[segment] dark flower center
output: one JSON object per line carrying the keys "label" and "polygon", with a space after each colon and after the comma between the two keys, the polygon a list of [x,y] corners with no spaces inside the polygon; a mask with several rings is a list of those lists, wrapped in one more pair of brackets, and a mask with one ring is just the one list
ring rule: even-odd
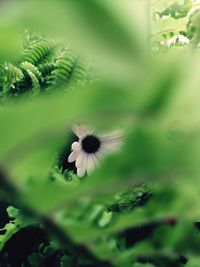
{"label": "dark flower center", "polygon": [[96,136],[92,135],[87,135],[87,136],[83,138],[82,143],[82,148],[85,152],[90,154],[91,153],[95,153],[99,150],[101,143],[100,141]]}

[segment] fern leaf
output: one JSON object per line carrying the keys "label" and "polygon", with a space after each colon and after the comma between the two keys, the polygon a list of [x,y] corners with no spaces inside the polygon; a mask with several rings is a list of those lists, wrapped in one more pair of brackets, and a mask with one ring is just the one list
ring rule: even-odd
{"label": "fern leaf", "polygon": [[1,72],[0,76],[2,91],[2,95],[7,93],[11,88],[14,89],[17,82],[18,82],[24,78],[24,74],[23,73],[20,69],[9,63],[5,63],[1,68]]}
{"label": "fern leaf", "polygon": [[43,40],[33,46],[32,49],[26,51],[25,54],[25,61],[27,61],[35,65],[42,64],[43,64],[49,61],[52,57],[55,51],[55,45],[53,41],[45,40]]}
{"label": "fern leaf", "polygon": [[52,71],[52,79],[56,85],[58,83],[62,84],[65,84],[69,82],[71,74],[72,74],[74,68],[77,61],[77,56],[72,50],[68,50],[64,52],[56,59],[55,66],[56,67],[54,71]]}

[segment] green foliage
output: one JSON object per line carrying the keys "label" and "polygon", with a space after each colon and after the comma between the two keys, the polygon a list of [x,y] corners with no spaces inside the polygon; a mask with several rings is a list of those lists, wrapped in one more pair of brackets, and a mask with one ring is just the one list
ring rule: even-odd
{"label": "green foliage", "polygon": [[199,28],[200,22],[200,9],[197,9],[190,15],[189,20],[187,25],[188,31],[188,33],[190,37],[193,41],[194,45],[198,45],[198,44],[200,40],[200,26]]}
{"label": "green foliage", "polygon": [[17,67],[10,63],[2,64],[1,69],[1,98],[6,98],[20,95],[26,92],[30,92],[31,95],[36,95],[40,92],[46,90],[50,90],[51,86],[54,90],[56,86],[59,86],[69,84],[69,88],[80,82],[83,83],[89,80],[91,71],[89,62],[86,60],[81,60],[79,56],[75,52],[70,49],[63,49],[60,44],[53,41],[34,34],[27,33],[24,43],[23,61]]}
{"label": "green foliage", "polygon": [[160,52],[164,52],[168,49],[175,46],[184,46],[190,44],[190,42],[193,46],[196,42],[194,35],[198,36],[198,21],[195,26],[194,18],[198,12],[199,4],[194,3],[196,1],[187,0],[183,1],[178,1],[170,3],[170,5],[167,4],[167,1],[161,1],[155,2],[155,7],[153,6],[154,29],[157,31],[153,34],[152,38],[153,42],[153,46],[155,50],[159,50]]}
{"label": "green foliage", "polygon": [[157,14],[162,18],[164,16],[170,16],[175,19],[179,19],[187,16],[188,13],[192,6],[192,4],[191,0],[183,0],[185,1],[181,4],[177,3],[179,2],[174,2],[168,6],[165,10],[155,13]]}
{"label": "green foliage", "polygon": [[1,66],[1,94],[2,96],[8,92],[10,90],[15,88],[15,85],[16,83],[24,78],[23,72],[18,68],[9,63],[7,65],[7,63]]}

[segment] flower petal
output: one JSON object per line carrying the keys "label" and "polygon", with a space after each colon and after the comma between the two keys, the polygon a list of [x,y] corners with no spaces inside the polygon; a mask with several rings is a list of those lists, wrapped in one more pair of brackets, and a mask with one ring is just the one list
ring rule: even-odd
{"label": "flower petal", "polygon": [[79,125],[72,126],[74,127],[72,129],[76,136],[78,136],[80,138],[88,134],[88,132],[89,134],[91,130],[85,125],[83,124]]}
{"label": "flower petal", "polygon": [[101,135],[101,140],[105,141],[108,140],[106,141],[121,140],[123,137],[123,132],[121,130],[118,130],[114,131],[108,134]]}
{"label": "flower petal", "polygon": [[87,173],[90,174],[91,174],[91,173],[95,168],[98,164],[99,162],[96,156],[97,155],[91,154],[93,155],[89,155],[87,161]]}
{"label": "flower petal", "polygon": [[76,167],[77,168],[82,167],[85,162],[85,158],[87,157],[87,154],[82,151],[80,151],[76,161],[76,165],[75,163]]}
{"label": "flower petal", "polygon": [[79,167],[81,168],[77,168],[77,173],[78,177],[83,177],[85,175],[85,171],[86,171],[85,167]]}
{"label": "flower petal", "polygon": [[76,142],[72,143],[72,147],[71,145],[72,150],[78,151],[78,149],[79,151],[81,147],[79,143],[80,142]]}
{"label": "flower petal", "polygon": [[85,175],[87,167],[87,154],[85,154],[83,158],[83,164],[81,166],[77,168],[77,174],[79,177],[83,177]]}
{"label": "flower petal", "polygon": [[123,136],[122,131],[118,131],[120,130],[113,132],[109,134],[102,135],[100,138],[102,143],[102,152],[107,152],[111,151],[110,152],[118,150],[120,146],[122,143]]}
{"label": "flower petal", "polygon": [[102,146],[99,151],[95,153],[95,156],[98,162],[101,162],[103,160],[104,152],[105,152],[102,148]]}
{"label": "flower petal", "polygon": [[77,151],[72,151],[68,158],[68,162],[70,163],[75,161],[77,159],[79,152]]}
{"label": "flower petal", "polygon": [[109,152],[116,151],[120,148],[121,142],[104,142],[103,144],[102,142],[102,147],[101,147],[103,151],[103,153],[105,152]]}

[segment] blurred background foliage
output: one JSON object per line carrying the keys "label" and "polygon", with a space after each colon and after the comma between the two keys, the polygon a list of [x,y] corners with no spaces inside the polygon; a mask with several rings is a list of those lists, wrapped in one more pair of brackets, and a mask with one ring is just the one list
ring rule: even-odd
{"label": "blurred background foliage", "polygon": [[[43,0],[1,0],[0,5],[0,136],[1,143],[0,150],[0,266],[33,267],[41,266],[80,267],[104,266],[135,267],[198,267],[200,263],[199,251],[200,247],[199,163],[200,153],[199,101],[200,97],[199,82],[200,5],[198,1],[186,0],[179,1],[163,0],[108,0]],[[71,130],[72,125],[78,122],[83,122],[94,127],[101,133],[120,128],[125,132],[125,139],[121,151],[105,160],[92,175],[80,179],[66,165],[73,137]]]}

